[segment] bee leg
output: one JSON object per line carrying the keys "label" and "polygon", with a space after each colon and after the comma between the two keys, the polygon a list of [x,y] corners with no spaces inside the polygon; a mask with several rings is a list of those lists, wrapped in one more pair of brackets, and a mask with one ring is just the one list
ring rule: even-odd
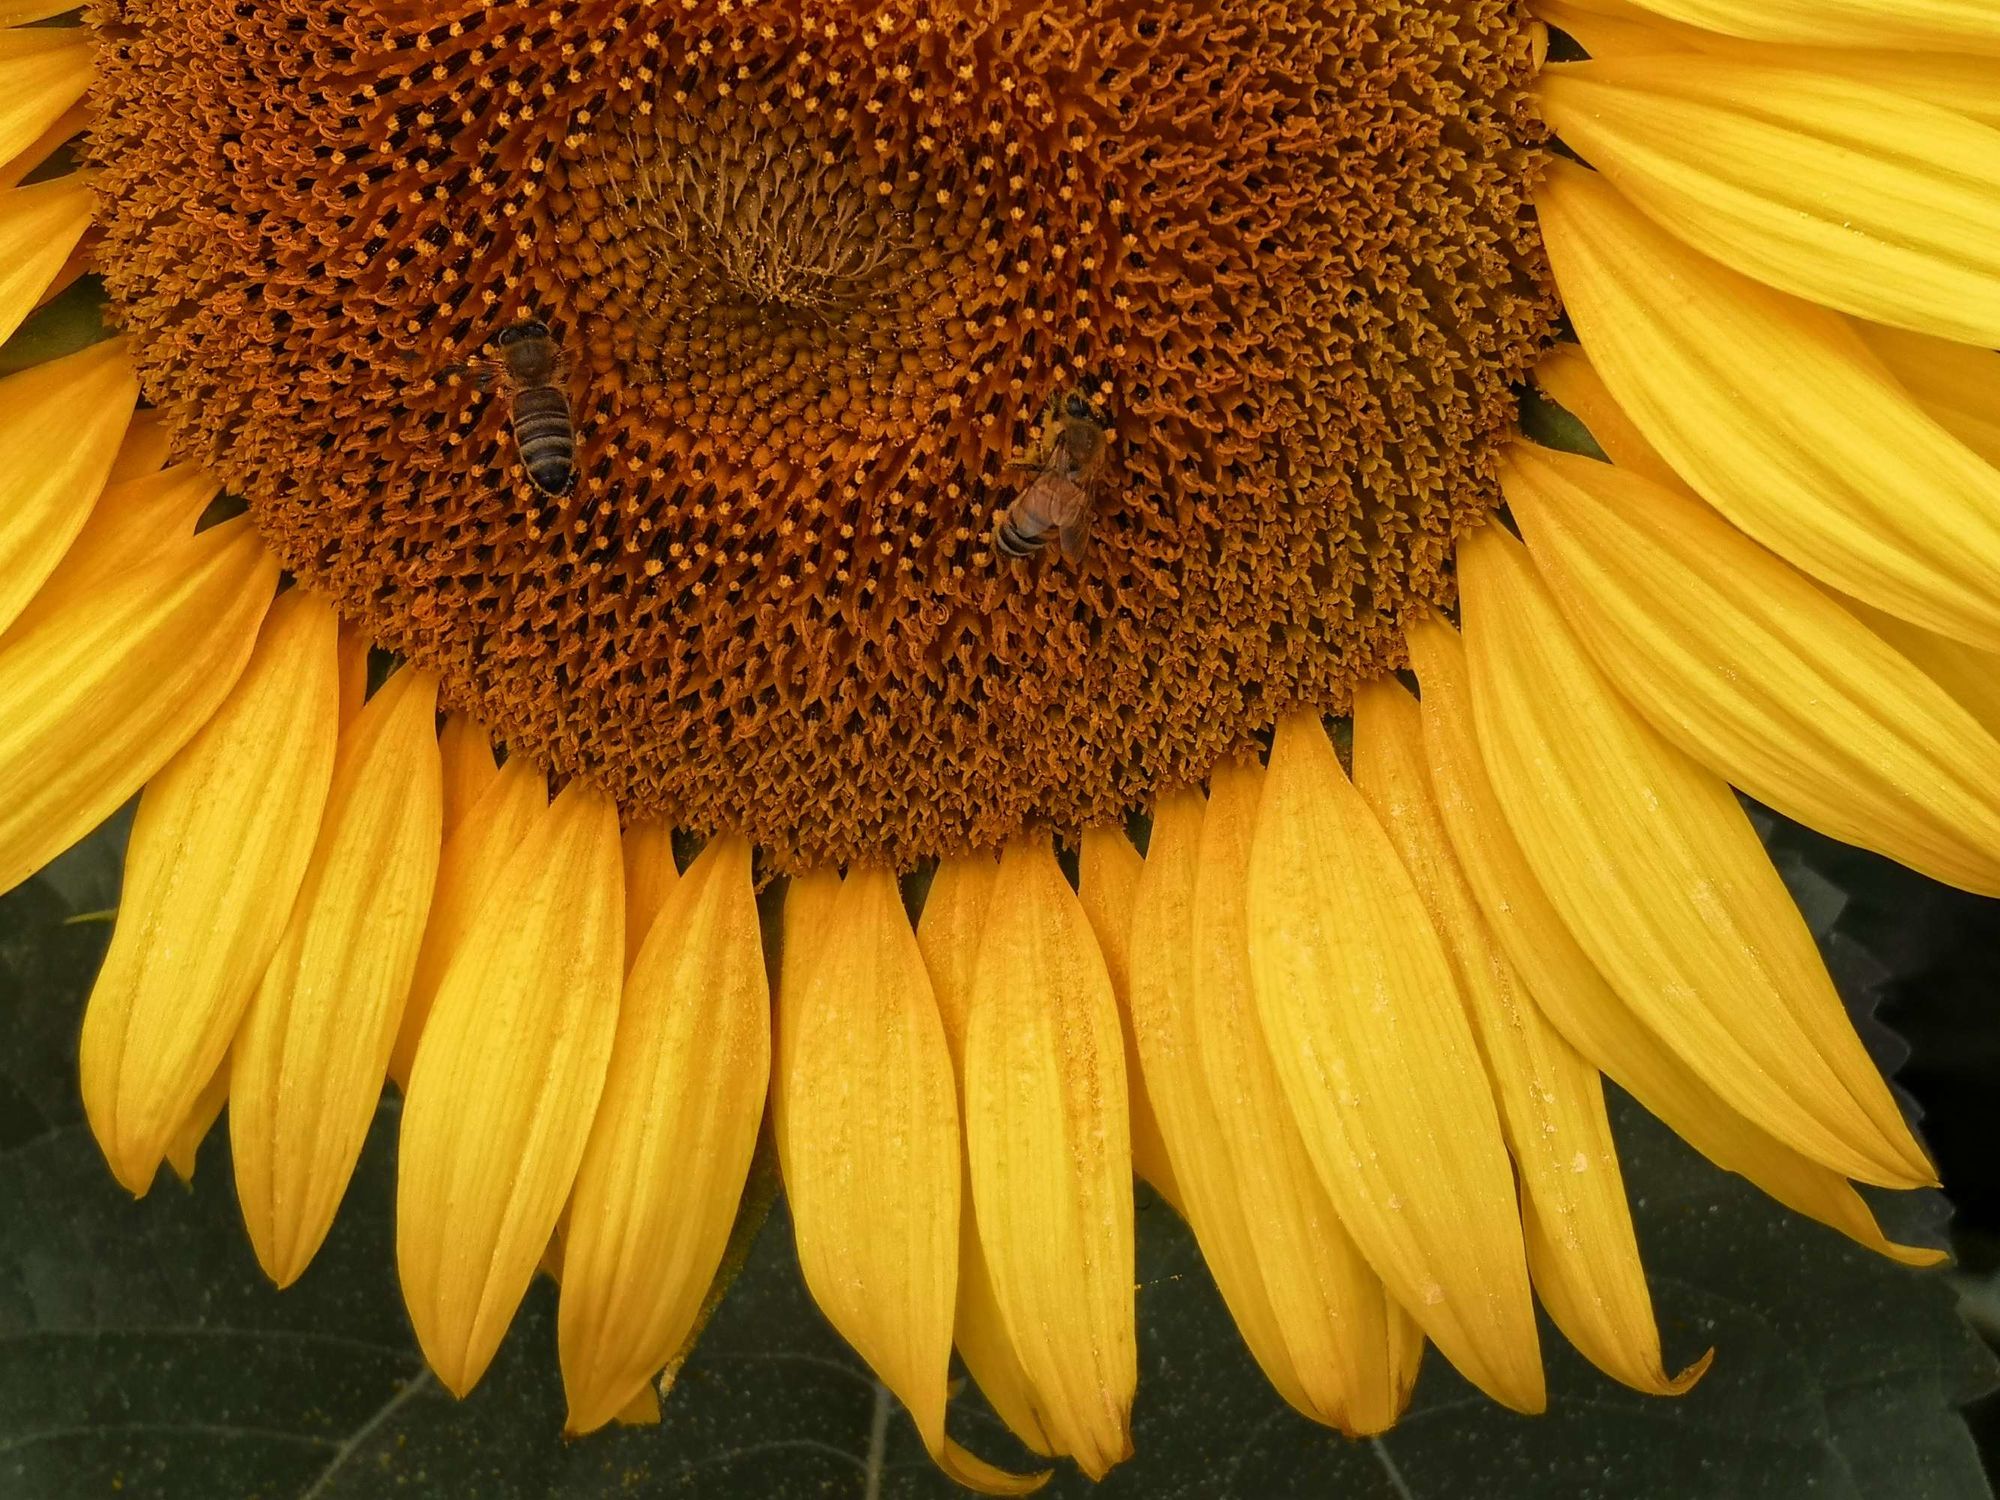
{"label": "bee leg", "polygon": [[434,379],[440,383],[455,376],[462,378],[475,389],[485,391],[493,387],[497,375],[489,364],[452,363],[442,367],[436,371]]}

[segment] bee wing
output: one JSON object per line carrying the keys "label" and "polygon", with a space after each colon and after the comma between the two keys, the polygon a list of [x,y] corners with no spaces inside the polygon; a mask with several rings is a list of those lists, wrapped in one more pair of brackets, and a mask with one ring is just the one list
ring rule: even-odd
{"label": "bee wing", "polygon": [[1057,522],[1060,545],[1065,558],[1071,565],[1080,564],[1087,550],[1094,503],[1090,486],[1070,484],[1062,487],[1069,492],[1063,496],[1064,503],[1060,508],[1051,507],[1051,517]]}
{"label": "bee wing", "polygon": [[1089,516],[1087,514],[1075,522],[1061,527],[1059,531],[1060,545],[1066,561],[1073,565],[1080,564],[1087,552],[1089,539]]}
{"label": "bee wing", "polygon": [[1036,467],[1033,471],[1033,476],[1019,492],[1013,508],[1047,525],[1059,523],[1067,513],[1066,481],[1042,468]]}

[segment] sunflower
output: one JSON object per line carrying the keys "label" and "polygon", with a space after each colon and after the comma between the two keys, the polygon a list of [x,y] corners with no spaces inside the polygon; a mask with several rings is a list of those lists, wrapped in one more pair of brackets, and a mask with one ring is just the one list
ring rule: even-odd
{"label": "sunflower", "polygon": [[[21,0],[0,43],[0,333],[87,269],[101,277],[116,335],[0,381],[9,496],[0,542],[0,890],[19,883],[137,794],[120,910],[80,1040],[83,1099],[111,1170],[138,1194],[226,1116],[247,1235],[278,1284],[302,1274],[332,1224],[387,1079],[402,1092],[396,1252],[410,1319],[437,1378],[460,1395],[479,1382],[538,1268],[556,1277],[569,1429],[646,1416],[703,1316],[768,1115],[805,1281],[954,1478],[998,1493],[1032,1489],[945,1435],[952,1350],[1027,1446],[1099,1476],[1131,1451],[1134,1171],[1185,1216],[1256,1362],[1299,1412],[1355,1435],[1395,1423],[1428,1343],[1499,1403],[1544,1406],[1534,1306],[1612,1379],[1672,1395],[1703,1372],[1665,1366],[1600,1090],[1608,1076],[1718,1164],[1859,1243],[1915,1265],[1936,1255],[1887,1242],[1853,1184],[1915,1188],[1934,1172],[1860,1043],[1736,793],[1968,891],[2000,892],[2000,15],[1983,0],[1157,0],[1058,7],[756,0],[451,4],[100,0],[77,26]],[[1088,507],[1080,557],[998,545],[1046,527],[1049,496]],[[560,357],[542,379],[507,354],[531,336]]]}

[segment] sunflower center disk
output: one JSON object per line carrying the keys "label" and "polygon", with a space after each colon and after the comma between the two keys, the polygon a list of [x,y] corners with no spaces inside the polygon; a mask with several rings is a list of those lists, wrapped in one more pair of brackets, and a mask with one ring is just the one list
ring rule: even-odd
{"label": "sunflower center disk", "polygon": [[[750,834],[783,866],[944,853],[1034,827],[1100,822],[1240,748],[1291,704],[1344,709],[1351,685],[1400,662],[1403,617],[1449,596],[1450,538],[1494,507],[1493,451],[1513,422],[1510,389],[1548,339],[1555,307],[1527,202],[1534,141],[1527,28],[1509,0],[1383,0],[1352,7],[1185,0],[990,20],[949,6],[586,3],[458,7],[128,0],[101,70],[97,141],[113,302],[180,446],[243,492],[282,561],[392,647],[442,672],[444,702],[477,713],[518,752],[601,783],[631,809]],[[1049,404],[1077,391],[1111,417],[1086,560],[1002,555],[992,533],[1049,448]],[[574,424],[576,483],[553,495],[530,480],[511,437],[508,388],[456,373],[497,357],[496,336],[529,317],[553,331]]]}

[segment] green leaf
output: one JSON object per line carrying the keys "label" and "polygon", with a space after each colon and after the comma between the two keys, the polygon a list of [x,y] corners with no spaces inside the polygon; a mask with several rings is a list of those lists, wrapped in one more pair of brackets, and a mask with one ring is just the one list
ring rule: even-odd
{"label": "green leaf", "polygon": [[[466,1402],[454,1402],[421,1370],[393,1281],[393,1102],[387,1100],[335,1233],[300,1284],[281,1294],[262,1281],[237,1223],[224,1130],[206,1145],[191,1192],[168,1180],[135,1203],[111,1182],[80,1119],[73,1074],[79,1012],[109,927],[65,919],[115,904],[116,831],[110,831],[0,902],[0,1496],[31,1500],[113,1495],[341,1500],[346,1497],[873,1496],[912,1500],[958,1493],[934,1474],[905,1418],[821,1320],[799,1286],[783,1212],[776,1212],[666,1403],[663,1425],[563,1442],[550,1286],[539,1283],[489,1376]],[[1741,1496],[1956,1500],[1990,1493],[1956,1405],[1993,1386],[1993,1361],[1957,1315],[1947,1279],[1883,1263],[1713,1170],[1621,1098],[1614,1109],[1670,1361],[1718,1348],[1710,1376],[1680,1401],[1639,1397],[1596,1374],[1544,1327],[1551,1413],[1531,1420],[1495,1408],[1431,1354],[1409,1417],[1383,1440],[1353,1443],[1296,1418],[1265,1386],[1236,1339],[1183,1225],[1147,1194],[1140,1207],[1141,1394],[1134,1421],[1138,1454],[1096,1493],[1164,1500],[1216,1497]],[[954,1405],[955,1433],[982,1455],[1027,1468],[1029,1462],[969,1388]],[[1897,1234],[1936,1241],[1945,1206],[1934,1194],[1884,1203]],[[1046,1494],[1092,1493],[1065,1468]],[[1824,932],[1845,903],[1828,898],[1815,912]]]}
{"label": "green leaf", "polygon": [[1604,461],[1610,460],[1580,420],[1532,386],[1524,386],[1518,391],[1520,424],[1524,435],[1541,445]]}
{"label": "green leaf", "polygon": [[114,330],[104,321],[107,308],[99,278],[88,274],[30,315],[0,349],[0,377],[76,352],[113,334]]}

